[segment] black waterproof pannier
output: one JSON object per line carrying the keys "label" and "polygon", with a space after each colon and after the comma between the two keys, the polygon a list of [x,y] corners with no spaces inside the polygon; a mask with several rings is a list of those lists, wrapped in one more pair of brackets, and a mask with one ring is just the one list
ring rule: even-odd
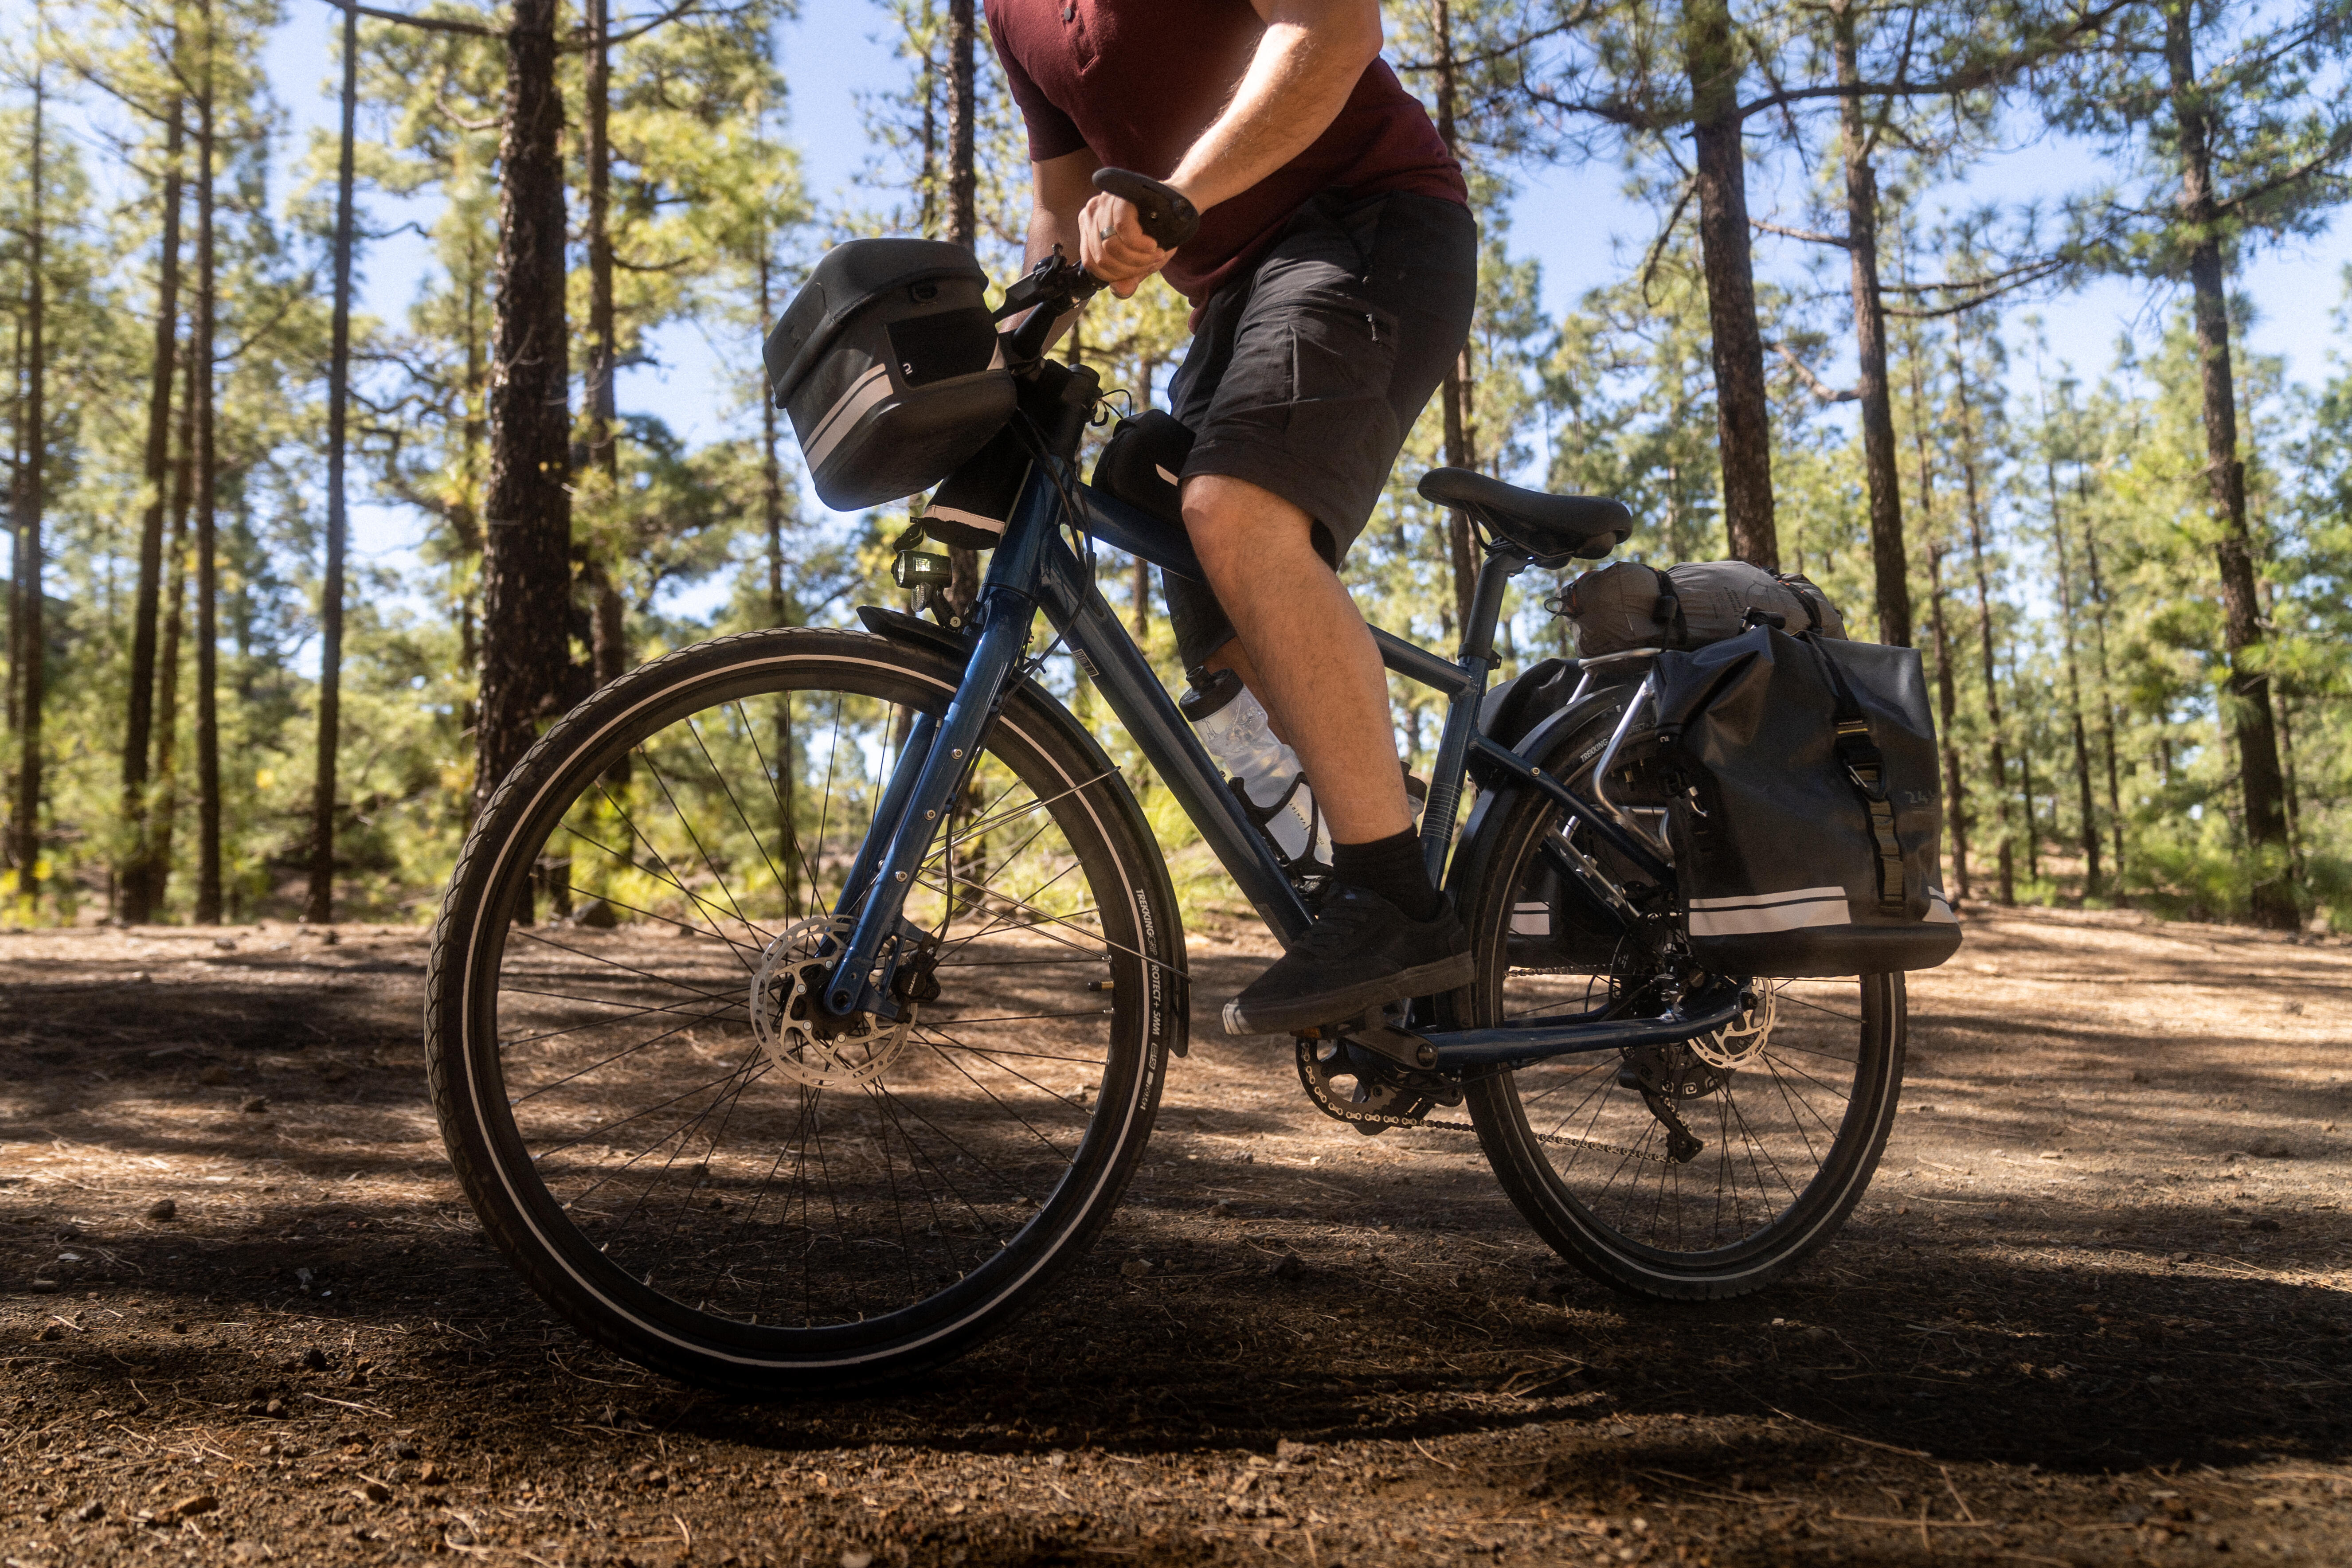
{"label": "black waterproof pannier", "polygon": [[832,509],[847,510],[895,500],[935,485],[988,442],[1013,415],[1015,392],[985,300],[986,276],[970,252],[948,242],[877,237],[845,242],[824,255],[766,340],[764,356],[770,395],[788,412],[820,498]]}
{"label": "black waterproof pannier", "polygon": [[1935,967],[1958,949],[1961,928],[1939,883],[1940,792],[1933,723],[1918,653],[1911,648],[1790,636],[1761,626],[1692,652],[1661,652],[1653,668],[1656,725],[1628,755],[1662,787],[1694,960],[1717,973],[1774,976],[1841,975]]}

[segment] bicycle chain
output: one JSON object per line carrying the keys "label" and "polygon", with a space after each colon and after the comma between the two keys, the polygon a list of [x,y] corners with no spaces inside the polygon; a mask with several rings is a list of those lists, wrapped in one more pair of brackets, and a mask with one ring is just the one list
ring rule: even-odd
{"label": "bicycle chain", "polygon": [[[1302,1082],[1318,1109],[1333,1119],[1361,1129],[1365,1127],[1425,1129],[1475,1134],[1478,1129],[1471,1122],[1433,1120],[1423,1116],[1404,1116],[1344,1110],[1328,1097],[1310,1075],[1301,1072]],[[1537,1142],[1559,1146],[1587,1149],[1660,1164],[1670,1163],[1665,1155],[1612,1145],[1591,1140],[1530,1131]]]}

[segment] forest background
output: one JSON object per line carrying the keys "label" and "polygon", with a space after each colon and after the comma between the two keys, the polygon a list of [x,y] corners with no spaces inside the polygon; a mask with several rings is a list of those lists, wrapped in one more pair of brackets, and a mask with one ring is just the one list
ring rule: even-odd
{"label": "forest background", "polygon": [[[1027,169],[1018,127],[970,0],[688,0],[610,13],[607,0],[341,8],[249,0],[12,0],[0,25],[0,304],[9,336],[5,913],[7,921],[428,919],[477,801],[552,713],[632,665],[706,636],[762,625],[845,623],[859,602],[901,602],[887,569],[911,506],[838,516],[803,492],[789,429],[760,395],[758,341],[817,254],[850,234],[919,233],[964,242],[1009,281],[1025,220]],[[1470,560],[1466,523],[1419,500],[1411,481],[1439,460],[1628,500],[1640,524],[1623,555],[1660,564],[1734,554],[1813,577],[1862,634],[1921,647],[1942,715],[1949,885],[1966,900],[2136,904],[2165,914],[2352,927],[2352,741],[2345,722],[2352,374],[2338,360],[2352,4],[1873,4],[1866,0],[1395,0],[1387,52],[1470,170],[1486,246],[1477,324],[1347,569],[1371,619],[1446,647]],[[1160,286],[1089,308],[1075,348],[1140,407],[1181,359],[1184,306]],[[1503,634],[1507,671],[1572,649],[1538,573],[1517,583]],[[1153,582],[1107,556],[1103,582],[1172,685],[1181,679]],[[1424,763],[1440,718],[1424,692],[1398,689],[1400,739]],[[1198,851],[1181,855],[1195,906],[1229,896]],[[1171,847],[1190,837],[1162,794],[1146,795]],[[1046,678],[1108,726],[1066,661]]]}

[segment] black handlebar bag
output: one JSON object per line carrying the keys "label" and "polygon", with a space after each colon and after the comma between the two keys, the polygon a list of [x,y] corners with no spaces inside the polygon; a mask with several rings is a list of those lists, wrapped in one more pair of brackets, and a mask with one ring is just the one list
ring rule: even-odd
{"label": "black handlebar bag", "polygon": [[1828,976],[1930,968],[1948,960],[1961,943],[1960,927],[1940,884],[1940,784],[1933,722],[1919,655],[1912,648],[1788,636],[1763,626],[1691,652],[1662,652],[1654,671],[1658,726],[1648,746],[1672,790],[1667,815],[1695,961],[1719,973],[1767,976]]}

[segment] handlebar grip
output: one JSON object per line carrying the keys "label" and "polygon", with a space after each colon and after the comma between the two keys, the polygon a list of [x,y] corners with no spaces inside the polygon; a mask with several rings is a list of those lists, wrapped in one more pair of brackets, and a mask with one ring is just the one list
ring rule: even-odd
{"label": "handlebar grip", "polygon": [[1129,202],[1138,207],[1142,231],[1164,249],[1174,250],[1193,237],[1200,226],[1200,215],[1189,199],[1165,184],[1132,171],[1108,167],[1096,170],[1091,180],[1097,190]]}

